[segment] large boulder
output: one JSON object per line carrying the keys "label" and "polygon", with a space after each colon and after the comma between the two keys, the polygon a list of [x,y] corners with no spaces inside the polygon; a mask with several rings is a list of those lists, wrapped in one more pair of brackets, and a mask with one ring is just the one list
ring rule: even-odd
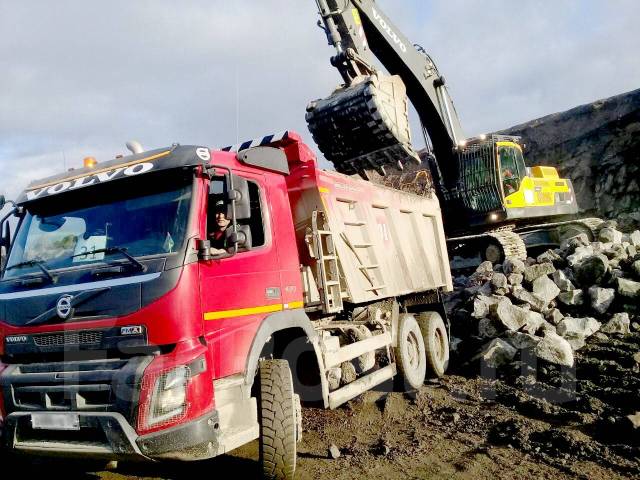
{"label": "large boulder", "polygon": [[538,263],[552,263],[554,264],[563,260],[561,256],[553,250],[549,250],[544,253],[540,255],[536,259]]}
{"label": "large boulder", "polygon": [[533,294],[541,298],[545,301],[545,306],[547,305],[558,296],[561,292],[559,288],[550,278],[546,276],[542,276],[534,281],[533,286]]}
{"label": "large boulder", "polygon": [[636,247],[640,247],[640,231],[636,230],[629,236],[629,240],[632,245]]}
{"label": "large boulder", "polygon": [[473,311],[472,316],[475,318],[480,319],[488,316],[490,312],[490,307],[497,304],[501,299],[503,297],[498,297],[493,295],[489,296],[478,294],[473,301]]}
{"label": "large boulder", "polygon": [[617,278],[617,291],[619,295],[623,297],[635,299],[640,298],[640,282],[637,282],[630,280],[622,278]]}
{"label": "large boulder", "polygon": [[567,274],[562,270],[558,270],[552,276],[553,280],[558,287],[562,292],[567,292],[573,290],[575,290],[575,286],[569,278]]}
{"label": "large boulder", "polygon": [[605,324],[601,329],[602,332],[610,334],[630,334],[630,317],[628,313],[618,313],[613,316],[610,321]]}
{"label": "large boulder", "polygon": [[521,260],[515,257],[507,257],[503,264],[503,271],[506,275],[517,274],[523,274],[526,267],[525,263]]}
{"label": "large boulder", "polygon": [[576,280],[581,287],[588,287],[594,285],[598,285],[602,283],[609,270],[609,261],[606,256],[599,254],[593,255],[585,259],[577,265],[574,268]]}
{"label": "large boulder", "polygon": [[640,260],[633,262],[632,268],[638,278],[640,278]]}
{"label": "large boulder", "polygon": [[502,273],[494,273],[494,274],[491,280],[491,286],[494,293],[498,295],[505,295],[508,291],[509,284],[506,276]]}
{"label": "large boulder", "polygon": [[567,239],[566,239],[561,242],[560,249],[566,252],[573,253],[577,248],[590,245],[590,240],[586,233],[582,233],[578,235]]}
{"label": "large boulder", "polygon": [[571,291],[561,293],[558,297],[559,302],[560,302],[567,306],[579,306],[584,304],[584,290],[573,290]]}
{"label": "large boulder", "polygon": [[585,347],[587,338],[583,335],[575,333],[567,333],[563,337],[570,345],[574,352],[576,352]]}
{"label": "large boulder", "polygon": [[574,266],[580,263],[587,258],[595,254],[595,249],[590,245],[588,246],[581,246],[576,249],[573,254],[569,255],[567,259],[569,266]]}
{"label": "large boulder", "polygon": [[522,303],[529,305],[534,311],[541,312],[546,308],[549,302],[543,298],[537,295],[530,292],[521,286],[517,286],[513,288],[511,296],[516,300]]}
{"label": "large boulder", "polygon": [[498,368],[511,362],[517,353],[517,349],[502,339],[495,339],[485,346],[477,358],[478,358],[487,366],[493,368]]}
{"label": "large boulder", "polygon": [[492,308],[493,317],[501,323],[507,331],[524,331],[531,334],[535,334],[538,329],[546,322],[540,313],[533,312],[513,305],[506,299],[500,302]]}
{"label": "large boulder", "polygon": [[[521,286],[524,280],[524,275],[520,273],[513,273],[508,276],[508,281],[511,286]],[[640,267],[640,261],[639,263],[638,261],[639,265]]]}
{"label": "large boulder", "polygon": [[519,332],[507,332],[505,335],[506,341],[518,350],[531,349],[535,348],[542,339],[539,337],[530,334]]}
{"label": "large boulder", "polygon": [[535,347],[535,353],[537,357],[546,361],[552,363],[568,367],[574,367],[574,356],[573,351],[569,342],[560,336],[551,332],[546,335]]}
{"label": "large boulder", "polygon": [[600,330],[602,324],[593,318],[577,318],[567,317],[559,323],[557,327],[557,333],[566,338],[569,335],[579,335],[585,338],[587,338]]}
{"label": "large boulder", "polygon": [[544,276],[552,274],[556,272],[556,268],[550,263],[544,263],[540,264],[535,264],[530,266],[525,269],[524,273],[525,281],[529,283],[533,283],[537,279]]}
{"label": "large boulder", "polygon": [[[485,284],[490,281],[494,274],[493,267],[493,263],[486,261],[481,264],[477,268],[474,274],[471,275],[467,280],[466,286],[470,288],[486,285]],[[490,286],[488,286],[488,287],[490,291]]]}
{"label": "large boulder", "polygon": [[565,317],[562,313],[561,311],[556,308],[554,308],[547,313],[546,318],[551,324],[557,326]]}
{"label": "large boulder", "polygon": [[604,243],[609,243],[618,244],[622,243],[623,236],[622,232],[610,227],[611,228],[604,228],[600,230],[599,237],[600,241]]}
{"label": "large boulder", "polygon": [[602,315],[607,311],[615,299],[615,289],[610,289],[602,288],[594,286],[589,289],[589,293],[591,300],[591,307],[598,313]]}

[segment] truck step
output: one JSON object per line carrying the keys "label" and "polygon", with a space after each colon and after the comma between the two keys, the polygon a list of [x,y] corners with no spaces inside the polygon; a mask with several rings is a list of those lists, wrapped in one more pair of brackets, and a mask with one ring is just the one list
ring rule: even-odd
{"label": "truck step", "polygon": [[349,361],[362,355],[385,347],[392,344],[392,337],[390,332],[387,332],[381,335],[377,335],[358,342],[347,345],[334,352],[327,352],[325,359],[325,369],[336,367],[347,361]]}
{"label": "truck step", "polygon": [[361,249],[364,248],[369,248],[374,246],[374,244],[370,243],[364,243],[360,244],[353,244],[353,248],[357,248]]}
{"label": "truck step", "polygon": [[355,381],[329,394],[329,408],[334,409],[363,393],[388,380],[394,377],[396,373],[396,367],[394,363],[390,365],[358,379]]}
{"label": "truck step", "polygon": [[372,265],[363,265],[359,267],[358,268],[362,270],[369,270],[376,269],[380,268],[380,265],[376,264]]}

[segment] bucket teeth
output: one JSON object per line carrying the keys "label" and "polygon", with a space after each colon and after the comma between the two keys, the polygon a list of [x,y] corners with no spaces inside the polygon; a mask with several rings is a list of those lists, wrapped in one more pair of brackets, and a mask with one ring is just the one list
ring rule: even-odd
{"label": "bucket teeth", "polygon": [[311,133],[320,150],[328,160],[332,162],[338,171],[347,174],[357,174],[369,169],[384,171],[384,167],[401,167],[410,162],[421,163],[418,156],[411,144],[406,88],[400,77],[377,74],[363,79],[349,87],[339,89],[328,98],[311,102],[307,110],[306,119]]}

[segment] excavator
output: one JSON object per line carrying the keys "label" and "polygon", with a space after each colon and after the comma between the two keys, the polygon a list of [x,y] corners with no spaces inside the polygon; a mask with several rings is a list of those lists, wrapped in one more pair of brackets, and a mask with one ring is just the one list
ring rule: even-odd
{"label": "excavator", "polygon": [[[422,46],[412,44],[374,0],[316,0],[321,19],[318,23],[337,52],[330,62],[339,72],[344,82],[327,98],[310,102],[306,116],[309,129],[321,152],[341,172],[381,183],[409,172],[417,179],[429,175],[432,188],[442,205],[451,257],[492,261],[498,263],[508,256],[526,259],[528,254],[557,246],[565,239],[585,232],[592,240],[602,220],[594,218],[578,218],[578,206],[571,181],[560,177],[556,168],[545,166],[527,167],[520,137],[492,134],[469,138],[464,135],[460,120],[445,81],[432,58]],[[416,110],[421,122],[427,148],[419,153],[413,148],[409,118],[409,100]],[[387,71],[382,70],[375,65],[376,58]]]}

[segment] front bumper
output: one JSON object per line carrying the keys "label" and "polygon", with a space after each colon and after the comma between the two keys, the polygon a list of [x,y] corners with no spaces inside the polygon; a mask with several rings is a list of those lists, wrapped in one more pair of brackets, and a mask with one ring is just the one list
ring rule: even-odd
{"label": "front bumper", "polygon": [[14,412],[5,418],[3,441],[5,447],[13,452],[52,456],[64,456],[114,460],[159,460],[163,459],[189,461],[211,458],[218,455],[221,436],[218,411],[214,411],[193,421],[149,435],[139,436],[123,415],[118,413],[68,412],[79,415],[81,429],[70,431],[48,430],[36,430],[32,428],[30,412]]}

